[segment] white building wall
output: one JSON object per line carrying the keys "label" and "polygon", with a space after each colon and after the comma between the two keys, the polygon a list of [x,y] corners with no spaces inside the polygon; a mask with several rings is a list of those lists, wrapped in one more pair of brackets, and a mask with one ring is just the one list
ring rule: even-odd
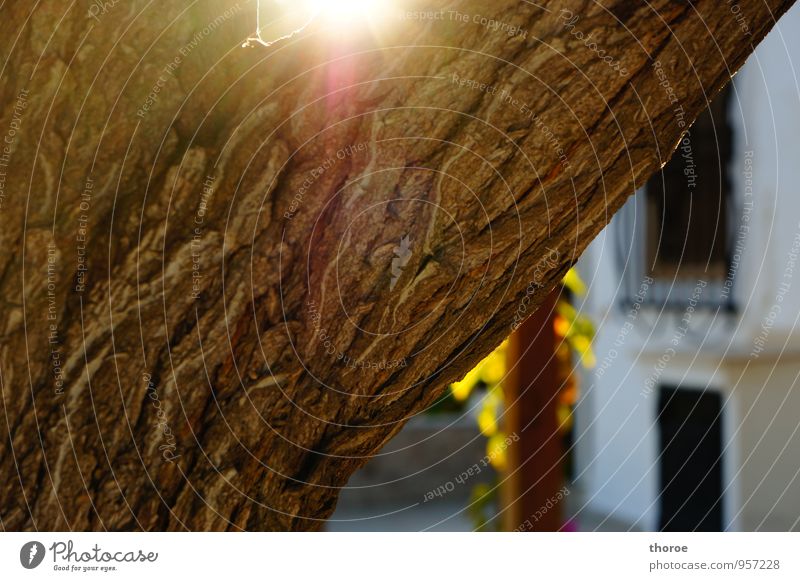
{"label": "white building wall", "polygon": [[[800,502],[800,389],[797,379],[800,365],[800,254],[794,266],[790,253],[800,249],[800,127],[800,89],[792,62],[800,64],[800,7],[795,7],[784,17],[739,73],[730,113],[736,137],[730,172],[737,204],[752,200],[751,221],[742,223],[736,214],[730,228],[735,238],[740,225],[748,226],[733,289],[737,313],[694,312],[690,331],[661,371],[657,363],[669,346],[683,312],[680,306],[671,312],[620,305],[618,246],[613,224],[593,242],[579,263],[579,270],[591,289],[580,308],[599,325],[595,346],[599,367],[584,378],[582,398],[576,410],[576,483],[586,510],[598,515],[610,515],[637,529],[654,530],[658,525],[658,434],[655,420],[658,392],[648,393],[646,379],[656,377],[660,383],[704,386],[721,391],[723,398],[725,518],[729,530],[799,530]],[[748,156],[752,161],[752,192],[744,175]],[[763,351],[753,354],[764,339]],[[781,294],[779,284],[789,284]]]}

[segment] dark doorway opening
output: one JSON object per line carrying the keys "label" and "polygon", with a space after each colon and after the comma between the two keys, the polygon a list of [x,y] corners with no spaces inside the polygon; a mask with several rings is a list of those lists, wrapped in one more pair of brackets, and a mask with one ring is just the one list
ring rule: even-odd
{"label": "dark doorway opening", "polygon": [[664,386],[660,388],[658,408],[658,421],[660,436],[660,529],[664,531],[721,531],[723,526],[722,501],[722,431],[721,410],[722,400],[720,394],[709,390],[691,389]]}

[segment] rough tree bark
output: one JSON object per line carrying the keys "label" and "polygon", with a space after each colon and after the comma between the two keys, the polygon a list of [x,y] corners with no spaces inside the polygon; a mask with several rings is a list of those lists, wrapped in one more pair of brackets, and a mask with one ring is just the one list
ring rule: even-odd
{"label": "rough tree bark", "polygon": [[338,488],[412,416],[421,411],[508,335],[516,316],[529,314],[628,196],[664,161],[709,97],[722,87],[792,1],[622,0],[428,2],[424,10],[445,10],[438,19],[412,14],[393,17],[377,36],[357,27],[331,34],[327,23],[315,21],[301,35],[270,47],[240,47],[255,25],[255,3],[232,0],[96,2],[47,1],[2,3],[2,177],[0,225],[0,379],[3,433],[0,448],[0,516],[3,529],[289,530],[318,528],[334,509]]}

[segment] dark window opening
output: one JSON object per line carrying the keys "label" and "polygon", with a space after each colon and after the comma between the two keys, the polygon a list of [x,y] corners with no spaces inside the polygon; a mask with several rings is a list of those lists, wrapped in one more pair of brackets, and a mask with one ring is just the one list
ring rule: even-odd
{"label": "dark window opening", "polygon": [[732,150],[732,130],[727,117],[731,93],[730,86],[718,95],[685,135],[673,156],[659,173],[655,174],[646,184],[647,215],[646,270],[655,278],[681,279],[698,278],[722,280],[727,272],[727,208],[731,187],[727,172]]}

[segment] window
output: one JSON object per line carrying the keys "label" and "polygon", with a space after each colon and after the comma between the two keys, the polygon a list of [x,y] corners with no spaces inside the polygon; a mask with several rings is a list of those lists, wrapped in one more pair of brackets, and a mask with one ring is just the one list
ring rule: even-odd
{"label": "window", "polygon": [[671,280],[704,278],[708,280],[722,280],[727,273],[727,205],[730,189],[727,167],[731,157],[732,131],[726,119],[730,97],[730,88],[726,88],[696,121],[682,140],[677,150],[661,171],[653,176],[645,186],[647,231],[646,246],[646,271],[654,278]]}
{"label": "window", "polygon": [[[685,308],[701,279],[706,283],[699,304],[711,308],[719,306],[731,311],[735,308],[727,279],[732,239],[730,232],[736,209],[729,169],[733,153],[734,132],[728,116],[734,89],[730,84],[714,100],[691,127],[668,162],[623,207],[614,220],[613,232],[617,264],[622,277],[620,299],[622,306],[638,300],[658,306]],[[643,284],[651,278],[645,295],[641,296]]]}

